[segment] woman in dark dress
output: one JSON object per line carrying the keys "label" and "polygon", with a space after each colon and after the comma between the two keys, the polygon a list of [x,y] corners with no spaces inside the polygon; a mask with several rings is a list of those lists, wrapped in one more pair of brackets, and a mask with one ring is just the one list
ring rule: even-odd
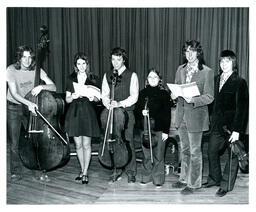
{"label": "woman in dark dress", "polygon": [[89,66],[88,57],[83,53],[77,53],[74,58],[74,72],[69,76],[67,81],[66,96],[66,102],[70,104],[66,115],[65,122],[65,129],[69,136],[74,138],[78,159],[81,167],[81,171],[75,180],[79,181],[81,180],[83,184],[87,184],[89,182],[88,173],[87,173],[91,157],[91,137],[100,137],[100,131],[97,118],[92,102],[98,100],[96,97],[91,95],[91,92],[82,92],[78,90],[75,90],[74,86],[83,86],[88,85],[97,86],[97,80],[96,76],[92,74],[89,70]]}
{"label": "woman in dark dress", "polygon": [[[151,182],[158,187],[162,186],[165,180],[164,159],[165,141],[168,137],[169,129],[170,127],[171,109],[170,95],[163,87],[161,83],[161,77],[158,71],[154,69],[150,69],[147,77],[146,86],[139,94],[139,98],[135,108],[136,122],[139,128],[143,129],[144,118],[148,113],[150,118],[154,120],[154,126],[151,126],[152,136],[155,141],[156,145],[152,150],[153,156],[153,164],[151,161],[150,149],[144,145],[142,145],[143,153],[144,155],[142,171],[142,177],[141,184],[146,184]],[[147,105],[148,109],[145,109],[145,102],[147,98]]]}

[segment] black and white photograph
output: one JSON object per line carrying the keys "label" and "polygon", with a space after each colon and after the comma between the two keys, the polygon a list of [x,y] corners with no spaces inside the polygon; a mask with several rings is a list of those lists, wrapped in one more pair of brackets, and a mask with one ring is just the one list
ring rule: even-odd
{"label": "black and white photograph", "polygon": [[254,26],[255,0],[241,1],[164,1],[166,0],[144,2],[128,1],[65,1],[60,2],[20,1],[6,1],[1,8],[1,37],[2,51],[1,67],[3,74],[1,81],[1,135],[1,207],[5,210],[29,210],[19,206],[45,206],[68,205],[79,206],[79,210],[86,210],[93,206],[101,206],[92,210],[103,210],[113,205],[117,211],[126,205],[135,210],[137,206],[159,210],[170,210],[174,206],[197,206],[197,211],[208,211],[210,206],[245,207],[240,210],[250,210],[255,203],[255,145],[253,141],[255,136],[254,97],[255,40]]}

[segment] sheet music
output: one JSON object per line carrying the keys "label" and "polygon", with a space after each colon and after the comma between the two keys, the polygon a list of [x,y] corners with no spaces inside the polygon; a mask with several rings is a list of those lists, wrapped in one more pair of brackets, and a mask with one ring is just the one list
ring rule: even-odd
{"label": "sheet music", "polygon": [[73,84],[75,92],[76,93],[82,96],[87,97],[90,99],[92,99],[94,97],[98,98],[100,101],[101,97],[101,93],[100,89],[94,86],[90,85],[78,84],[80,83],[73,82]]}
{"label": "sheet music", "polygon": [[181,84],[175,84],[167,83],[168,88],[169,88],[174,95],[178,97],[178,96],[183,97],[190,97],[199,96],[200,94],[200,92],[196,83],[197,82],[191,82],[193,83]]}

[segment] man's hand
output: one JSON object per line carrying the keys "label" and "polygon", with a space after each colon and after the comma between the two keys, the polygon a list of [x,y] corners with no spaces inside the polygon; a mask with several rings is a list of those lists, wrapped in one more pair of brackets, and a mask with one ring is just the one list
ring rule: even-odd
{"label": "man's hand", "polygon": [[38,109],[38,107],[35,103],[31,102],[30,101],[28,105],[27,105],[30,112],[34,113],[32,114],[36,116],[37,114],[36,115],[36,110],[34,109]]}
{"label": "man's hand", "polygon": [[121,106],[120,102],[118,102],[114,100],[112,101],[111,102],[109,107],[116,108],[121,107]]}
{"label": "man's hand", "polygon": [[171,99],[173,100],[177,99],[177,95],[176,97],[172,92],[171,95]]}
{"label": "man's hand", "polygon": [[43,89],[43,86],[41,85],[40,85],[36,86],[36,87],[32,89],[31,93],[33,96],[37,96]]}
{"label": "man's hand", "polygon": [[194,97],[183,97],[187,103],[194,103],[193,98]]}
{"label": "man's hand", "polygon": [[230,144],[231,143],[238,140],[239,138],[239,133],[234,131],[233,131],[229,139]]}

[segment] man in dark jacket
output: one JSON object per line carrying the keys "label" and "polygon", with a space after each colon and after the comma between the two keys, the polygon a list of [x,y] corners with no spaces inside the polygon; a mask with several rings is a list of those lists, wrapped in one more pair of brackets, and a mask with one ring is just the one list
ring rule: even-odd
{"label": "man in dark jacket", "polygon": [[[220,66],[221,70],[219,75],[215,79],[215,87],[214,104],[212,114],[211,127],[212,125],[208,149],[209,169],[209,175],[207,181],[203,186],[204,187],[220,186],[219,190],[216,192],[216,196],[222,197],[229,191],[233,190],[238,170],[238,159],[236,155],[232,153],[232,162],[230,167],[230,152],[229,144],[239,139],[244,132],[247,124],[249,97],[247,84],[245,80],[238,76],[237,69],[236,57],[235,53],[229,50],[225,50],[221,52],[220,59]],[[220,153],[224,152],[227,147],[228,149],[229,156],[225,165],[225,168],[222,175],[220,161]],[[223,130],[224,125],[232,133],[229,137]]]}

